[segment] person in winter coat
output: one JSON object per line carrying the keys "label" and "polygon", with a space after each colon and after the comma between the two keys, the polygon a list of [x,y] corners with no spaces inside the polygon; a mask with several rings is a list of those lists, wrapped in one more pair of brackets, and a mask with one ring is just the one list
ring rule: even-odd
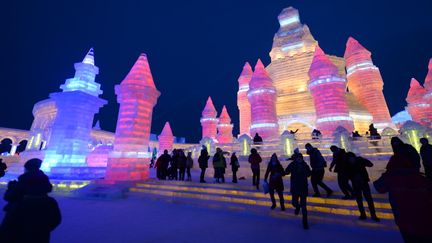
{"label": "person in winter coat", "polygon": [[171,158],[171,162],[169,170],[170,180],[178,180],[178,168],[179,156],[179,152],[177,149],[173,149]]}
{"label": "person in winter coat", "polygon": [[333,153],[333,159],[330,166],[329,171],[331,172],[334,167],[334,172],[337,173],[337,178],[338,184],[344,196],[342,199],[352,199],[353,197],[353,190],[350,184],[349,183],[349,178],[347,174],[347,160],[346,151],[343,149],[337,147],[337,146],[331,145],[330,149]]}
{"label": "person in winter coat", "polygon": [[[284,170],[282,166],[275,153],[273,153],[267,167],[264,180],[269,184],[269,191],[270,197],[272,204],[271,209],[274,209],[276,207],[276,203],[274,195],[275,191],[277,192],[279,197],[281,210],[285,212],[284,198],[283,194],[284,188],[283,180],[282,178],[285,174]],[[268,181],[269,176],[270,176],[270,180]]]}
{"label": "person in winter coat", "polygon": [[157,171],[157,178],[161,180],[166,180],[167,175],[168,171],[168,167],[171,160],[171,156],[169,155],[168,150],[164,150],[164,153],[157,159],[155,167],[156,167]]}
{"label": "person in winter coat", "polygon": [[295,215],[298,215],[301,208],[302,214],[302,221],[304,229],[309,229],[307,217],[307,207],[306,202],[308,194],[308,179],[311,175],[311,170],[304,160],[302,154],[298,152],[298,148],[292,157],[293,162],[291,162],[285,170],[285,175],[291,175],[291,180],[290,186],[292,197],[292,204],[295,209]]}
{"label": "person in winter coat", "polygon": [[6,213],[0,228],[0,242],[50,242],[50,233],[61,223],[61,212],[55,199],[48,196],[47,194],[52,191],[52,186],[47,176],[39,169],[42,162],[40,159],[31,159],[25,163],[25,173],[18,177],[18,181],[11,181],[8,185],[8,189],[5,193],[4,198],[8,203],[4,209]]}
{"label": "person in winter coat", "polygon": [[201,170],[200,177],[200,183],[206,183],[205,179],[204,181],[205,173],[205,172],[208,167],[208,161],[210,157],[206,148],[203,146],[202,150],[200,151],[200,155],[198,159],[199,166]]}
{"label": "person in winter coat", "polygon": [[372,220],[379,222],[379,218],[376,216],[376,212],[369,185],[369,176],[366,167],[371,167],[373,166],[372,162],[362,157],[358,156],[351,152],[347,153],[348,162],[347,169],[348,175],[353,184],[353,191],[358,207],[360,214],[359,220],[364,220],[367,218],[363,204],[363,195],[368,203],[368,206]]}
{"label": "person in winter coat", "polygon": [[230,163],[232,171],[233,177],[232,181],[233,183],[237,183],[238,182],[237,177],[237,172],[240,166],[239,163],[238,159],[235,152],[233,152],[230,159]]}
{"label": "person in winter coat", "polygon": [[322,187],[326,192],[327,193],[327,197],[330,197],[333,192],[323,181],[324,176],[325,172],[325,167],[327,167],[327,164],[324,158],[319,150],[311,145],[312,144],[309,143],[305,144],[306,152],[309,156],[310,160],[310,165],[312,169],[311,176],[311,182],[314,192],[313,198],[314,197],[320,197],[321,195],[318,188],[318,185]]}
{"label": "person in winter coat", "polygon": [[191,174],[191,168],[193,168],[193,165],[192,152],[188,152],[186,163],[186,169],[187,177],[187,181],[192,181]]}
{"label": "person in winter coat", "polygon": [[422,161],[424,168],[426,177],[431,180],[432,180],[432,146],[429,142],[427,138],[422,138],[421,137],[420,142],[422,145],[420,149],[420,153],[421,155]]}
{"label": "person in winter coat", "polygon": [[253,186],[256,186],[257,190],[259,190],[260,172],[260,164],[262,161],[262,159],[258,152],[255,148],[253,148],[251,149],[251,153],[249,156],[248,161],[251,165],[252,175],[253,173],[252,180]]}
{"label": "person in winter coat", "polygon": [[389,200],[394,216],[395,221],[405,242],[411,243],[412,242],[432,242],[432,231],[430,227],[430,221],[432,218],[432,182],[420,174],[415,164],[411,161],[411,157],[404,153],[396,152],[399,148],[397,144],[392,143],[394,154],[389,160],[386,171],[382,174],[380,178],[373,183],[376,190],[381,193],[388,193]]}
{"label": "person in winter coat", "polygon": [[[420,156],[417,151],[412,145],[404,143],[400,138],[396,137],[392,137],[391,140],[391,145],[395,154],[403,154],[404,157],[408,157],[410,162],[412,163],[413,168],[415,168],[419,171],[421,166],[420,159],[421,161]],[[391,167],[393,161],[390,160],[388,164],[387,163],[387,167]]]}
{"label": "person in winter coat", "polygon": [[216,152],[213,157],[214,176],[215,182],[216,183],[224,183],[224,170],[226,166],[226,162],[224,157],[222,149],[218,148],[217,147]]}
{"label": "person in winter coat", "polygon": [[5,174],[5,172],[7,168],[6,162],[5,164],[1,158],[0,160],[0,178],[4,176]]}
{"label": "person in winter coat", "polygon": [[177,164],[179,171],[179,179],[180,181],[184,181],[185,179],[186,163],[187,159],[185,155],[183,150],[181,148],[178,152]]}

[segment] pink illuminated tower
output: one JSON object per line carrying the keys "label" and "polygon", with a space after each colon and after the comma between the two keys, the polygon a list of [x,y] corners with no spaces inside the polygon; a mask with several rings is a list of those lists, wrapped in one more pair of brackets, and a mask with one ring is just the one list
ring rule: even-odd
{"label": "pink illuminated tower", "polygon": [[146,55],[142,53],[120,85],[116,85],[115,92],[117,96],[117,100],[120,105],[113,150],[109,156],[106,175],[106,179],[116,181],[142,180],[149,178],[148,165],[151,155],[148,154],[148,150],[153,108],[156,103],[160,93],[155,86]]}
{"label": "pink illuminated tower", "polygon": [[427,75],[425,79],[424,86],[429,93],[431,93],[432,91],[432,57],[429,61],[428,67],[428,71]]}
{"label": "pink illuminated tower", "polygon": [[173,149],[174,139],[173,133],[169,123],[170,122],[166,122],[161,133],[158,137],[159,145],[159,154],[162,154],[164,150],[166,150],[170,151]]}
{"label": "pink illuminated tower", "polygon": [[314,55],[313,60],[308,73],[310,78],[308,85],[310,91],[313,98],[316,110],[316,128],[321,131],[324,136],[331,136],[337,127],[341,126],[350,131],[354,130],[353,120],[349,115],[348,104],[346,98],[346,82],[345,78],[339,75],[337,67],[332,63],[319,46],[317,46]]}
{"label": "pink illuminated tower", "polygon": [[431,118],[432,113],[430,108],[430,104],[427,104],[425,98],[426,93],[426,89],[420,85],[420,84],[416,79],[412,78],[411,80],[410,87],[406,100],[408,104],[407,109],[413,120],[414,121],[419,123],[425,126],[430,126],[431,122],[430,118]]}
{"label": "pink illuminated tower", "polygon": [[259,58],[250,82],[247,96],[251,107],[251,118],[250,135],[253,136],[257,133],[265,140],[277,138],[279,134],[278,127],[278,123],[276,113],[276,108],[275,104],[276,100],[276,90],[263,64]]}
{"label": "pink illuminated tower", "polygon": [[251,120],[251,109],[250,104],[247,97],[247,93],[249,89],[249,83],[252,77],[253,72],[250,63],[246,62],[238,80],[239,85],[239,89],[237,95],[237,105],[239,110],[240,130],[240,135],[246,134],[250,135],[249,132]]}
{"label": "pink illuminated tower", "polygon": [[216,118],[217,116],[217,112],[215,108],[212,100],[210,96],[206,102],[206,106],[202,112],[202,116],[200,120],[202,128],[202,138],[206,138],[204,137],[210,138],[214,140],[216,139],[217,129],[218,119]]}
{"label": "pink illuminated tower", "polygon": [[218,133],[217,132],[217,137],[218,143],[231,143],[233,140],[232,129],[233,131],[233,124],[231,124],[231,119],[229,115],[225,106],[224,105],[221,113],[219,117],[219,123],[217,127]]}
{"label": "pink illuminated tower", "polygon": [[369,112],[373,117],[373,122],[376,128],[381,129],[388,127],[394,127],[391,121],[391,119],[387,104],[383,92],[383,81],[379,70],[373,63],[371,57],[371,52],[362,46],[358,41],[351,37],[350,36],[346,44],[346,50],[344,56],[346,63],[347,76],[349,91],[355,95],[359,101]]}

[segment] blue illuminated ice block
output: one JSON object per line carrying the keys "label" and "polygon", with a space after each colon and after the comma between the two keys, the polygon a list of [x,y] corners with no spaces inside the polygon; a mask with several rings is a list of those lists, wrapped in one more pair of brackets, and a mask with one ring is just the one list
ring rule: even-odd
{"label": "blue illuminated ice block", "polygon": [[86,165],[86,157],[89,152],[90,135],[94,116],[99,110],[107,102],[98,96],[103,93],[99,84],[95,82],[95,78],[99,71],[98,67],[94,65],[94,54],[93,49],[90,49],[83,61],[75,64],[75,73],[74,77],[66,80],[65,84],[61,85],[62,92],[51,93],[50,98],[55,102],[57,109],[57,115],[53,123],[51,136],[48,143],[42,168],[43,170],[59,177],[63,174],[65,178],[74,177],[86,177],[86,175],[80,175],[80,173],[93,173],[85,169]]}

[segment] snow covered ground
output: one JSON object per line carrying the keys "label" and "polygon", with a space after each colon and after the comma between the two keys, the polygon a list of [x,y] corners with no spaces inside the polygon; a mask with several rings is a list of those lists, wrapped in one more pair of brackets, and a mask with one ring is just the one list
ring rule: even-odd
{"label": "snow covered ground", "polygon": [[[310,230],[306,231],[301,228],[300,218],[286,219],[229,210],[206,208],[182,204],[171,203],[144,197],[138,194],[131,194],[127,199],[107,200],[102,200],[75,198],[59,194],[52,194],[58,200],[63,216],[63,223],[52,233],[52,242],[59,243],[128,242],[132,243],[139,242],[348,242],[352,243],[357,242],[403,242],[397,230],[388,230],[356,227],[351,225],[340,225],[321,222],[311,223]],[[286,214],[293,214],[292,210],[287,210]],[[4,201],[1,201],[0,206],[4,206]],[[2,211],[0,217],[4,217]]]}

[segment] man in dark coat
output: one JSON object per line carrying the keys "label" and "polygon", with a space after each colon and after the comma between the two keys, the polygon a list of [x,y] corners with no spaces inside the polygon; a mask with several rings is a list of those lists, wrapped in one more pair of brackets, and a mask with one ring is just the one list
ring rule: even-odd
{"label": "man in dark coat", "polygon": [[237,172],[240,166],[239,163],[238,159],[235,152],[233,152],[230,159],[230,163],[232,171],[233,177],[232,181],[233,183],[237,183],[238,182],[237,177]]}
{"label": "man in dark coat", "polygon": [[200,155],[198,159],[198,163],[201,170],[200,177],[200,183],[206,183],[206,181],[204,179],[206,168],[208,168],[208,161],[210,157],[207,150],[205,146],[204,145],[200,152]]}
{"label": "man in dark coat", "polygon": [[[284,170],[282,166],[275,153],[274,152],[268,164],[268,166],[265,175],[265,182],[268,182],[269,184],[269,192],[272,204],[271,209],[273,209],[276,207],[276,203],[274,195],[275,190],[277,192],[280,200],[280,206],[282,211],[285,211],[284,198],[283,194],[284,188],[283,179],[281,178],[285,175]],[[269,183],[268,181],[269,176],[270,174],[270,179]]]}
{"label": "man in dark coat", "polygon": [[312,169],[311,176],[311,182],[314,192],[314,197],[320,197],[321,195],[318,188],[318,185],[322,187],[326,192],[327,193],[327,197],[330,197],[333,192],[323,181],[325,170],[324,168],[328,165],[327,164],[324,158],[319,150],[311,145],[312,144],[308,143],[305,146],[308,156],[309,154],[310,161],[310,165]]}
{"label": "man in dark coat", "polygon": [[295,160],[289,164],[285,171],[286,176],[287,175],[291,174],[291,182],[290,184],[291,188],[292,200],[292,204],[295,209],[295,214],[298,215],[301,208],[302,212],[302,221],[304,230],[309,228],[308,224],[307,215],[307,207],[306,203],[308,192],[308,178],[311,174],[310,167],[304,162],[302,154],[296,151],[292,157]]}
{"label": "man in dark coat", "polygon": [[386,168],[386,172],[382,174],[380,178],[373,183],[376,190],[381,193],[389,193],[389,201],[394,215],[395,221],[405,242],[421,243],[432,242],[432,231],[430,227],[430,221],[432,218],[432,182],[421,175],[407,154],[396,152],[398,146],[392,143],[394,154],[390,159]]}
{"label": "man in dark coat", "polygon": [[422,161],[424,168],[426,177],[431,180],[432,180],[432,146],[429,142],[427,138],[421,138],[420,141],[422,145],[420,149],[420,153],[421,155]]}
{"label": "man in dark coat", "polygon": [[4,176],[5,174],[5,170],[6,172],[7,167],[6,163],[3,162],[1,158],[0,160],[0,178]]}
{"label": "man in dark coat", "polygon": [[253,186],[256,186],[257,190],[259,190],[260,172],[260,164],[262,161],[262,159],[257,150],[258,149],[253,148],[251,149],[251,153],[249,156],[248,161],[251,165],[252,174],[253,174],[252,178]]}
{"label": "man in dark coat", "polygon": [[370,180],[366,167],[371,167],[373,166],[372,162],[362,157],[358,156],[351,152],[347,153],[348,160],[348,164],[347,169],[348,175],[353,184],[353,192],[359,209],[360,215],[359,219],[364,220],[367,218],[363,204],[363,195],[367,202],[371,217],[374,221],[379,222],[375,209],[374,204],[372,197],[370,188],[368,184]]}
{"label": "man in dark coat", "polygon": [[[391,145],[395,154],[402,155],[408,159],[412,165],[412,168],[416,168],[419,172],[421,166],[419,153],[417,151],[412,145],[404,143],[400,138],[396,137],[392,137],[391,140]],[[393,161],[389,161],[387,165],[387,167],[391,166]]]}
{"label": "man in dark coat", "polygon": [[353,198],[353,192],[352,188],[349,183],[349,178],[347,174],[347,159],[346,152],[344,149],[338,148],[338,147],[333,145],[329,148],[333,153],[333,159],[329,169],[330,173],[334,167],[334,172],[338,173],[337,174],[337,176],[338,184],[344,196],[342,199],[349,199]]}
{"label": "man in dark coat", "polygon": [[184,181],[185,179],[186,166],[187,158],[183,150],[181,149],[180,149],[176,151],[178,151],[177,163],[179,179],[180,181]]}
{"label": "man in dark coat", "polygon": [[167,173],[169,164],[171,160],[171,156],[169,155],[168,150],[164,150],[164,153],[157,159],[156,163],[157,173],[157,177],[162,180],[166,180]]}

